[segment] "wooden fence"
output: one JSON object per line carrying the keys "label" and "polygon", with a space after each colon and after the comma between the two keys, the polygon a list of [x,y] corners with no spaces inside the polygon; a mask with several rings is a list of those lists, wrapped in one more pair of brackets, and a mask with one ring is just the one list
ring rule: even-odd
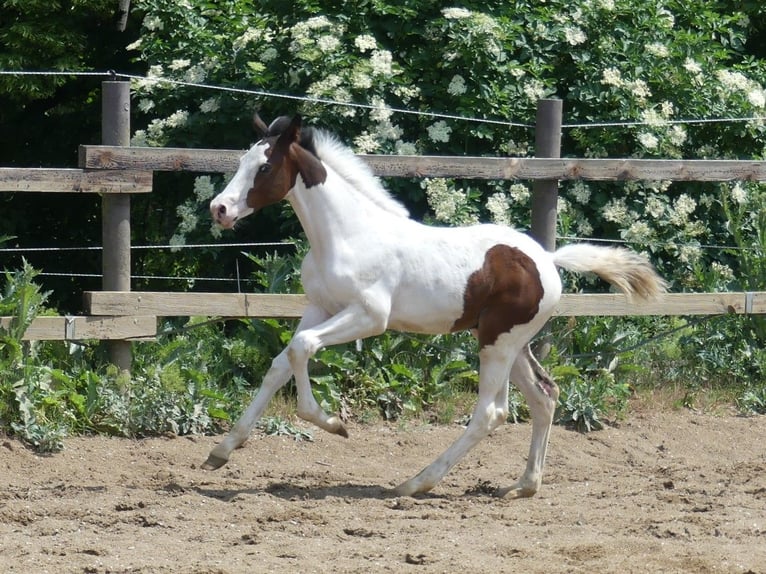
{"label": "wooden fence", "polygon": [[[129,202],[115,202],[113,198],[151,192],[151,174],[156,171],[234,172],[243,151],[169,148],[134,148],[124,145],[129,105],[125,103],[128,86],[123,82],[104,82],[104,143],[118,145],[84,145],[79,150],[80,169],[63,170],[0,168],[0,191],[102,193],[104,205],[104,290],[84,293],[85,315],[69,317],[39,317],[28,330],[25,338],[74,340],[91,339],[116,340],[120,350],[114,357],[115,363],[128,369],[130,360],[125,341],[156,336],[158,317],[198,315],[202,316],[280,318],[299,317],[306,303],[302,295],[195,293],[130,292]],[[546,126],[542,138],[536,137],[539,158],[514,158],[361,155],[378,176],[413,178],[436,177],[533,181],[533,236],[549,247],[552,243],[551,217],[555,225],[556,189],[560,180],[624,181],[629,180],[724,181],[741,180],[766,181],[766,161],[739,160],[662,160],[558,158],[561,108],[546,101],[539,107],[538,126]],[[693,315],[766,313],[766,291],[723,293],[668,294],[655,303],[636,305],[620,294],[565,294],[556,315]],[[0,326],[7,325],[9,318],[0,318]],[[115,237],[114,226],[121,230]],[[125,226],[127,216],[127,243]]]}

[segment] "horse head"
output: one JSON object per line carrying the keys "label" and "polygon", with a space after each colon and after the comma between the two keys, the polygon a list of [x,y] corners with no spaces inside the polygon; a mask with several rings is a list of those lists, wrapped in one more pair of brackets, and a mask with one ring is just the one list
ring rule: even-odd
{"label": "horse head", "polygon": [[295,186],[299,174],[306,189],[322,183],[326,180],[326,170],[316,155],[313,144],[313,134],[310,128],[301,130],[302,120],[299,114],[289,118],[283,115],[267,126],[256,113],[253,120],[256,129],[263,137],[242,156],[238,170],[224,190],[211,201],[210,208],[213,219],[224,228],[232,228],[236,222],[266,206],[276,203],[285,198]]}

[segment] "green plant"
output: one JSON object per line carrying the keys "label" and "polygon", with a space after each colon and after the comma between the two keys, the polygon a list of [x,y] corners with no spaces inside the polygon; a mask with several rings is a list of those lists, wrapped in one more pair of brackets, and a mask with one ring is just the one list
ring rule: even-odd
{"label": "green plant", "polygon": [[297,441],[313,441],[313,433],[309,430],[299,428],[283,418],[276,416],[262,418],[255,427],[261,429],[266,435],[285,436],[289,436],[293,438]]}
{"label": "green plant", "polygon": [[555,379],[560,380],[561,393],[555,419],[557,423],[571,426],[580,432],[588,432],[603,428],[606,417],[623,415],[630,393],[629,384],[617,382],[613,372],[606,369],[600,369],[583,372],[571,365],[562,365],[553,369],[552,373]]}
{"label": "green plant", "polygon": [[766,414],[766,386],[763,386],[755,388],[751,388],[745,391],[737,401],[740,411],[746,414]]}

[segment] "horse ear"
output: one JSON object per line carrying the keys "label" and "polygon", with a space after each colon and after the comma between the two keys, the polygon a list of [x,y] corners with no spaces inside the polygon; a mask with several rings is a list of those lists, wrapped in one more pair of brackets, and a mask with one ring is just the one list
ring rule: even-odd
{"label": "horse ear", "polygon": [[291,142],[299,142],[302,123],[302,118],[300,114],[296,114],[292,119],[288,128],[286,132],[289,136]]}
{"label": "horse ear", "polygon": [[265,137],[268,133],[268,127],[266,123],[261,119],[257,111],[253,114],[253,127],[256,133],[261,137]]}

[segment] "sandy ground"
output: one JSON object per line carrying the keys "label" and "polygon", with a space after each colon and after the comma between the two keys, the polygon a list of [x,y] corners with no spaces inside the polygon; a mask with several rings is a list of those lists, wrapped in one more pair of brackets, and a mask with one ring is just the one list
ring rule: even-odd
{"label": "sandy ground", "polygon": [[687,412],[632,414],[617,427],[585,435],[554,426],[543,489],[535,498],[520,500],[495,499],[486,493],[512,483],[522,470],[531,430],[528,424],[503,426],[471,453],[431,494],[417,498],[393,497],[386,490],[418,471],[463,430],[458,426],[351,425],[348,441],[316,430],[314,443],[257,434],[233,456],[228,466],[211,474],[198,467],[219,437],[192,437],[134,440],[94,437],[68,439],[65,450],[52,456],[37,456],[12,439],[0,438],[0,572],[100,573],[381,572],[413,573],[452,572],[621,572],[733,572],[766,573],[766,417],[711,416]]}

